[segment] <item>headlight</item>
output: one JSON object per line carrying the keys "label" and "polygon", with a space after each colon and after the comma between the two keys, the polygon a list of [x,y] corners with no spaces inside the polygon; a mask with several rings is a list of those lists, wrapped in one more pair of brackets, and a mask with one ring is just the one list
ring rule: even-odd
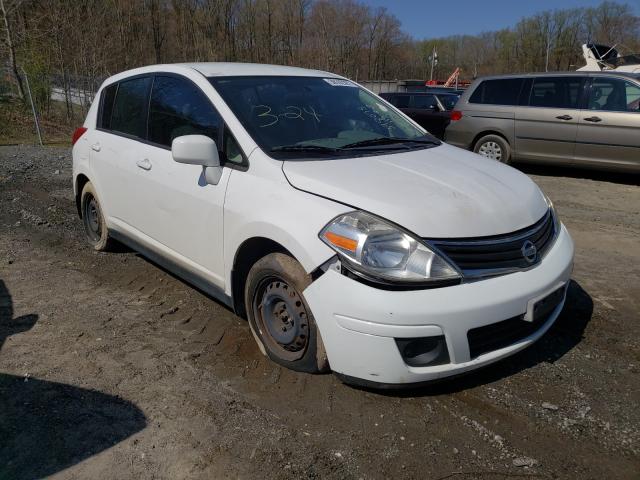
{"label": "headlight", "polygon": [[354,272],[370,280],[389,283],[420,284],[455,280],[461,277],[450,264],[420,241],[401,229],[373,215],[358,210],[337,217],[320,232],[320,239],[336,251]]}

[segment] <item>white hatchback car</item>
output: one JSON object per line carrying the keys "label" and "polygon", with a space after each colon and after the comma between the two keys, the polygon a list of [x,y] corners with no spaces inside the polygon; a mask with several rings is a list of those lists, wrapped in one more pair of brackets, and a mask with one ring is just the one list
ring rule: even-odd
{"label": "white hatchback car", "polygon": [[557,217],[551,202],[528,177],[507,166],[440,142],[388,103],[343,77],[320,71],[251,64],[202,63],[143,67],[110,77],[101,87],[83,125],[73,136],[74,192],[89,242],[98,250],[108,249],[111,238],[125,243],[247,317],[260,350],[277,363],[302,372],[334,371],[345,381],[375,386],[424,382],[469,371],[515,353],[542,337],[563,308],[575,250],[571,238]]}

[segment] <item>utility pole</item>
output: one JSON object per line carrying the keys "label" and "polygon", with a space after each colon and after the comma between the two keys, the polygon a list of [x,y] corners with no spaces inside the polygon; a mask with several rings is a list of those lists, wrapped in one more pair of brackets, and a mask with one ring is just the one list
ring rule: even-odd
{"label": "utility pole", "polygon": [[40,146],[43,146],[43,144],[40,127],[34,102],[32,97],[31,90],[29,85],[28,76],[25,70],[23,68],[23,74],[24,74],[29,98],[31,105],[33,115],[37,134]]}
{"label": "utility pole", "polygon": [[435,45],[434,45],[433,49],[432,54],[429,58],[431,65],[430,78],[431,82],[433,79],[434,71],[434,67],[437,63],[438,59],[437,55],[437,51]]}

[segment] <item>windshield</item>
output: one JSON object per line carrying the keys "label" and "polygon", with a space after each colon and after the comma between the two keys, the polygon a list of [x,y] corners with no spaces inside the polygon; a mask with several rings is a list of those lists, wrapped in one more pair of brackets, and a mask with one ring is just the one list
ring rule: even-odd
{"label": "windshield", "polygon": [[248,77],[213,77],[208,79],[261,148],[274,158],[289,159],[304,157],[328,156],[333,157],[377,154],[382,151],[426,148],[439,143],[402,115],[389,108],[381,99],[347,80],[315,77],[252,76]]}

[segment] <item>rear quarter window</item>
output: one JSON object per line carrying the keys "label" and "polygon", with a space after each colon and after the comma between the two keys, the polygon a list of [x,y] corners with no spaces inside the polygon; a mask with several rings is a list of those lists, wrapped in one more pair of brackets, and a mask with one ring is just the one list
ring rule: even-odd
{"label": "rear quarter window", "polygon": [[112,111],[117,89],[118,84],[113,84],[103,89],[102,94],[102,99],[101,110],[98,122],[98,128],[109,130],[110,128]]}
{"label": "rear quarter window", "polygon": [[506,79],[485,80],[481,82],[469,98],[469,103],[479,104],[506,105],[508,106],[517,105],[521,89],[524,79],[520,78],[510,78]]}

